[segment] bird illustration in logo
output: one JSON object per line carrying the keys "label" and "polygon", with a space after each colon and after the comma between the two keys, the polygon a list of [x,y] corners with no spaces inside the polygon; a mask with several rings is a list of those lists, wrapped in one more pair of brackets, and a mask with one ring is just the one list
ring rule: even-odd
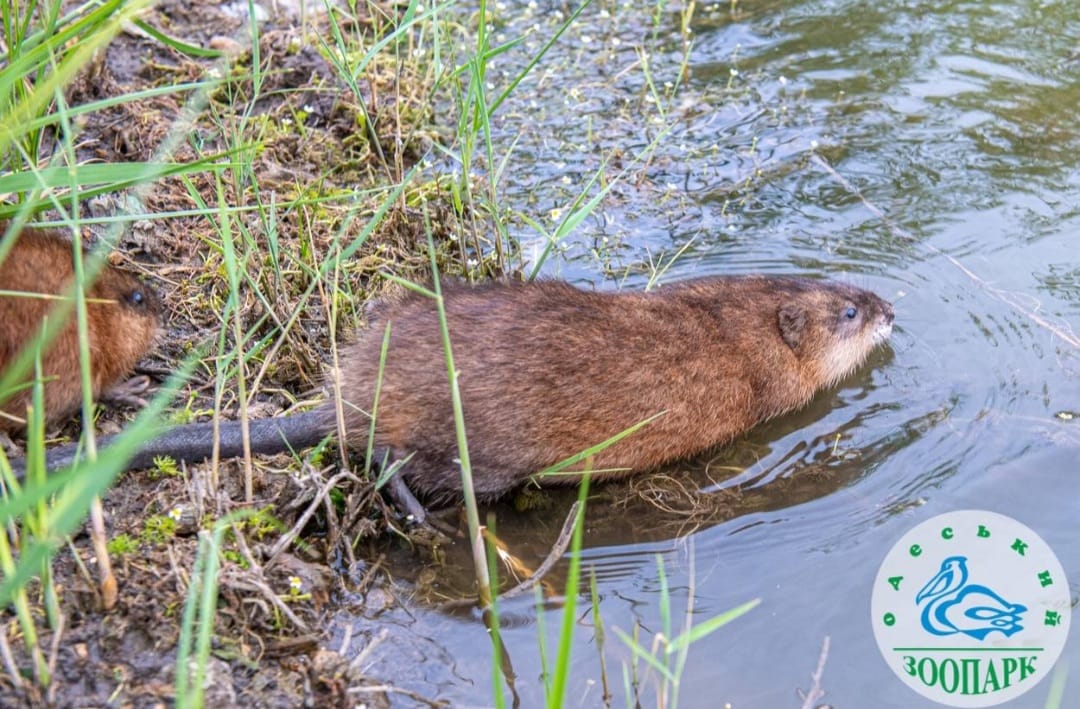
{"label": "bird illustration in logo", "polygon": [[1021,622],[1023,614],[1029,609],[1024,605],[1008,602],[988,587],[977,584],[968,584],[967,556],[950,556],[943,561],[938,572],[918,593],[915,598],[916,606],[925,603],[921,617],[921,624],[928,633],[941,636],[963,634],[981,641],[990,633],[999,632],[1008,637],[1023,629]]}

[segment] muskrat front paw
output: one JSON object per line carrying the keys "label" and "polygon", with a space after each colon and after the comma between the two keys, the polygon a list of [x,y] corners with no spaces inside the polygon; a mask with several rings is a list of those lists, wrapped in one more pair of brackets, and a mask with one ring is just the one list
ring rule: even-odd
{"label": "muskrat front paw", "polygon": [[138,409],[147,407],[148,403],[141,395],[150,391],[151,381],[150,376],[140,375],[128,379],[112,387],[103,393],[100,399],[111,406],[125,406]]}

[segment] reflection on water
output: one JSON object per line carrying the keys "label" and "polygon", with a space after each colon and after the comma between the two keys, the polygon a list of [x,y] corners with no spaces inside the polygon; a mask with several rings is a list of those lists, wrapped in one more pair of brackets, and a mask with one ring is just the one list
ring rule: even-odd
{"label": "reflection on water", "polygon": [[[608,159],[609,178],[628,165],[599,211],[562,246],[548,273],[602,287],[642,287],[663,255],[684,252],[662,279],[751,271],[828,274],[895,300],[897,328],[890,351],[803,411],[773,422],[712,458],[645,480],[597,489],[589,512],[584,561],[596,579],[601,615],[608,629],[662,628],[656,559],[662,559],[673,595],[672,617],[682,617],[692,593],[694,619],[703,620],[756,597],[762,606],[694,645],[682,679],[681,706],[798,707],[795,689],[807,686],[825,635],[832,639],[823,682],[828,703],[842,708],[930,706],[897,681],[878,655],[869,620],[869,588],[888,547],[921,519],[952,509],[983,508],[1014,516],[1049,541],[1076,585],[1080,580],[1080,541],[1074,531],[1080,507],[1071,493],[1080,452],[1080,425],[1060,413],[1077,411],[1080,292],[1080,4],[1069,0],[911,3],[905,0],[758,2],[696,6],[692,17],[631,0],[593,6],[497,116],[498,145],[516,150],[504,184],[506,206],[552,225],[586,179]],[[490,652],[483,626],[474,617],[425,611],[423,606],[378,619],[416,647],[418,666],[379,668],[408,688],[464,706],[491,704]],[[506,610],[512,621],[505,635],[525,707],[543,701],[538,634],[553,648],[558,616],[549,609],[542,622],[529,599],[514,599]],[[569,705],[597,706],[601,652],[613,677],[614,705],[625,706],[620,675],[632,656],[609,631],[602,649],[585,615],[577,627]],[[499,533],[517,555],[538,564],[556,536],[574,493],[554,494],[551,508],[522,514],[498,508]],[[495,83],[549,37],[558,14],[518,4],[502,10],[501,33],[530,33],[521,48],[500,57],[489,77]],[[452,549],[439,583],[447,595],[470,592],[469,564]],[[1042,684],[1016,706],[1042,706],[1048,688]],[[1080,666],[1080,642],[1074,637],[1063,657]],[[521,224],[517,236],[539,250],[537,233]],[[632,161],[668,128],[643,166]],[[1066,693],[1065,707],[1080,697],[1075,679]]]}

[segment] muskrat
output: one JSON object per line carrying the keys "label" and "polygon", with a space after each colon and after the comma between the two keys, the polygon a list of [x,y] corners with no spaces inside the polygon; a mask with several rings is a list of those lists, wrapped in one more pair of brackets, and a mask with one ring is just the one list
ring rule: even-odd
{"label": "muskrat", "polygon": [[[843,284],[792,277],[736,276],[700,278],[649,292],[588,292],[558,281],[443,286],[443,294],[463,404],[475,490],[480,498],[493,499],[525,483],[533,474],[589,448],[649,418],[657,418],[587,460],[589,469],[604,477],[622,476],[657,467],[729,441],[761,422],[806,405],[815,393],[851,373],[890,334],[894,315],[891,305],[869,291]],[[451,400],[436,305],[431,298],[413,293],[375,307],[375,323],[386,322],[390,337],[375,425],[375,446],[400,460],[412,454],[400,471],[408,488],[429,499],[458,496],[461,486]],[[347,444],[360,450],[367,445],[384,329],[377,324],[341,353],[338,377]],[[338,430],[334,400],[310,412],[249,422],[251,450],[257,454],[310,447]],[[147,467],[157,455],[192,461],[210,457],[214,435],[212,423],[177,427],[145,445],[128,467]],[[219,432],[221,457],[242,455],[240,425],[222,421]],[[71,446],[50,453],[50,469],[71,462],[74,450]],[[571,474],[547,480],[574,480]]]}
{"label": "muskrat", "polygon": [[[73,242],[53,230],[27,228],[3,238],[16,240],[0,265],[0,349],[0,374],[4,373],[40,332],[45,319],[64,303],[57,299],[68,295],[74,281]],[[87,325],[91,361],[92,391],[95,398],[131,371],[136,363],[149,349],[156,335],[160,308],[157,296],[135,277],[109,264],[104,264],[97,276],[86,289]],[[73,308],[67,315],[67,322],[41,355],[41,363],[44,382],[44,414],[47,423],[53,423],[69,415],[80,406],[82,391],[78,354],[77,325]],[[14,391],[0,401],[0,432],[23,431],[31,392],[28,382],[33,378],[32,370],[15,384]],[[0,237],[8,229],[7,224],[0,222]]]}

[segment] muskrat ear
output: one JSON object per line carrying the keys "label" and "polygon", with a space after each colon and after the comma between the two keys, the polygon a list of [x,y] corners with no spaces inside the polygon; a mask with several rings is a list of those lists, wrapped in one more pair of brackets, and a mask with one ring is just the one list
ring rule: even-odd
{"label": "muskrat ear", "polygon": [[789,303],[781,307],[778,313],[778,322],[781,335],[786,344],[792,349],[796,349],[800,342],[806,325],[806,312],[798,305]]}

